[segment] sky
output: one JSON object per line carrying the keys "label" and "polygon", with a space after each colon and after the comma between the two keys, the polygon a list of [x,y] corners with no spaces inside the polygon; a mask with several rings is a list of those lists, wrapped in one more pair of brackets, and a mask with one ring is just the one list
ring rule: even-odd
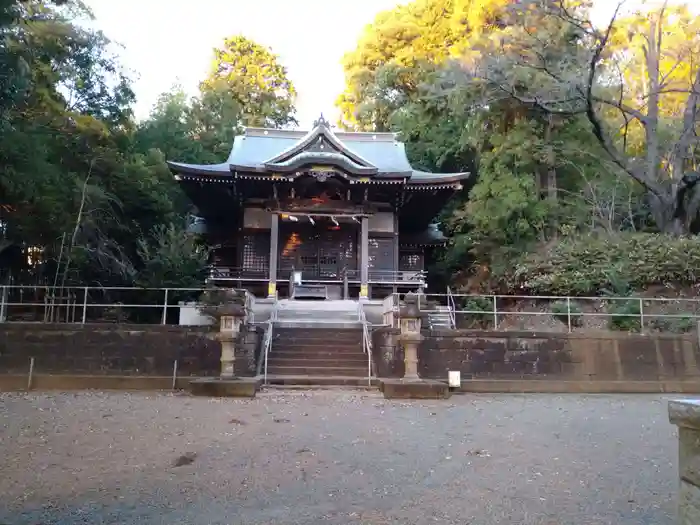
{"label": "sky", "polygon": [[95,25],[124,48],[118,50],[123,65],[131,72],[137,97],[136,118],[145,118],[159,95],[178,82],[189,93],[194,94],[200,81],[207,75],[213,48],[222,44],[225,37],[240,34],[271,48],[279,56],[298,92],[297,117],[302,128],[307,128],[323,113],[327,120],[335,122],[338,116],[334,101],[344,88],[344,77],[340,61],[343,55],[354,48],[363,29],[381,11],[395,7],[400,0],[354,0],[347,2],[326,0],[179,0],[86,0],[96,18]]}
{"label": "sky", "polygon": [[[158,96],[178,82],[189,94],[195,94],[199,83],[208,73],[213,48],[222,44],[225,37],[240,34],[271,48],[279,56],[298,92],[297,107],[300,127],[308,129],[321,113],[332,123],[339,117],[334,102],[344,88],[344,77],[341,64],[342,55],[355,48],[364,27],[372,22],[379,12],[393,8],[406,0],[195,0],[85,0],[96,18],[94,25],[122,47],[117,50],[123,65],[131,72],[137,97],[136,116],[140,119],[147,116]],[[595,18],[602,20],[609,17],[616,2],[609,0],[597,0]],[[639,4],[641,0],[628,0],[628,4]]]}

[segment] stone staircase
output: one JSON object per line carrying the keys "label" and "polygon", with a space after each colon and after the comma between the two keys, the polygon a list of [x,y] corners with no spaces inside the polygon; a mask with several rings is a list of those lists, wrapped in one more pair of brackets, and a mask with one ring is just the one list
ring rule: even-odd
{"label": "stone staircase", "polygon": [[278,303],[277,316],[273,331],[272,345],[268,356],[267,371],[268,384],[290,386],[298,385],[315,386],[325,385],[368,386],[368,358],[362,347],[362,325],[358,319],[358,302],[342,300],[308,301],[282,300]]}
{"label": "stone staircase", "polygon": [[428,315],[430,327],[431,330],[448,330],[453,328],[452,323],[450,309],[448,306],[436,306]]}

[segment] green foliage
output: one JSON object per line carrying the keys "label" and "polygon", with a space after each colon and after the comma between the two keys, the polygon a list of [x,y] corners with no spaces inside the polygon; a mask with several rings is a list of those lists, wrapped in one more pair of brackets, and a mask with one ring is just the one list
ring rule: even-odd
{"label": "green foliage", "polygon": [[659,332],[670,333],[688,333],[694,331],[697,325],[697,318],[688,314],[687,316],[673,317],[657,317],[652,319],[649,323],[649,327]]}
{"label": "green foliage", "polygon": [[465,297],[458,299],[461,304],[457,304],[457,309],[467,313],[456,314],[463,317],[466,328],[475,328],[486,329],[493,326],[493,311],[494,307],[492,301],[485,297],[476,296],[472,297]]}
{"label": "green foliage", "polygon": [[565,325],[569,326],[569,322],[572,327],[579,327],[583,325],[583,318],[581,306],[576,302],[563,300],[554,302],[551,306],[553,317],[561,322]]}
{"label": "green foliage", "polygon": [[138,255],[141,263],[136,281],[139,286],[154,287],[188,288],[201,286],[206,277],[208,256],[208,252],[197,240],[193,235],[186,233],[185,229],[174,224],[155,226],[148,238],[141,238],[138,242]]}
{"label": "green foliage", "polygon": [[607,307],[607,312],[610,317],[608,319],[608,326],[611,330],[631,332],[639,332],[641,329],[641,310],[642,306],[639,299],[609,299]]}
{"label": "green foliage", "polygon": [[[496,24],[508,0],[415,0],[378,14],[373,23],[366,28],[359,41],[356,49],[344,56],[343,63],[346,80],[346,89],[336,102],[341,110],[341,125],[346,128],[361,130],[385,130],[389,128],[393,113],[404,106],[405,97],[418,98],[417,92],[422,79],[420,71],[427,64],[444,64],[450,57],[458,56],[468,47],[470,38]],[[387,72],[392,78],[389,83],[386,78]]]}
{"label": "green foliage", "polygon": [[625,295],[633,290],[642,290],[652,285],[692,285],[697,282],[700,265],[700,239],[696,237],[669,237],[662,234],[639,234],[628,233],[611,236],[605,235],[565,238],[541,251],[524,257],[517,266],[494,277],[499,286],[523,293],[537,295]]}
{"label": "green foliage", "polygon": [[214,50],[214,58],[209,76],[201,83],[202,101],[206,107],[222,109],[231,103],[238,107],[241,123],[247,126],[270,127],[279,127],[297,123],[293,115],[296,91],[288,77],[286,69],[279,63],[278,56],[268,49],[243,36],[239,35],[225,39],[223,46]]}
{"label": "green foliage", "polygon": [[[90,14],[78,0],[0,0],[0,203],[1,247],[13,246],[20,250],[30,247],[41,255],[28,266],[21,261],[12,269],[16,282],[74,284],[173,286],[201,284],[206,253],[198,249],[180,227],[163,225],[183,224],[191,207],[165,163],[165,158],[195,163],[220,162],[225,158],[242,124],[286,125],[292,122],[294,90],[273,55],[267,50],[243,38],[229,39],[217,53],[216,67],[203,84],[200,95],[191,100],[176,88],[161,97],[148,120],[137,126],[131,113],[134,99],[129,80],[110,50],[112,45],[102,33],[90,29]],[[0,268],[4,277],[8,268]]]}

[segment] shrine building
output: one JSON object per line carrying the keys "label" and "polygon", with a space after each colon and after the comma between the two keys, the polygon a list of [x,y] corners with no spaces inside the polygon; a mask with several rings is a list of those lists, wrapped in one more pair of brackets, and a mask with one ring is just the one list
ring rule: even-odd
{"label": "shrine building", "polygon": [[198,210],[200,230],[213,251],[210,283],[245,288],[259,296],[292,297],[300,285],[322,290],[326,298],[380,298],[391,293],[423,289],[426,283],[425,260],[431,249],[445,243],[445,238],[433,222],[450,197],[460,190],[469,173],[430,173],[414,169],[408,160],[404,146],[393,133],[358,132],[337,132],[321,117],[309,131],[249,128],[235,138],[229,158],[222,164],[202,165],[168,162],[170,169]]}

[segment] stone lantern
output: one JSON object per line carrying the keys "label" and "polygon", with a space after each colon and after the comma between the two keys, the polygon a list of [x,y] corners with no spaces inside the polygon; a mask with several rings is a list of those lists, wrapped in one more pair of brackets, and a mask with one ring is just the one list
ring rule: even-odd
{"label": "stone lantern", "polygon": [[220,377],[195,380],[190,383],[192,393],[196,395],[242,397],[254,397],[260,382],[254,378],[237,377],[235,373],[236,347],[241,341],[243,329],[249,314],[246,293],[238,290],[224,289],[214,289],[208,291],[202,299],[203,304],[202,311],[206,314],[218,320],[219,330],[213,337],[221,342],[221,361]]}
{"label": "stone lantern", "polygon": [[419,296],[415,294],[407,294],[400,308],[400,334],[397,338],[404,349],[404,358],[405,368],[404,377],[400,379],[384,379],[381,383],[381,388],[385,398],[420,399],[440,399],[449,398],[450,392],[447,383],[421,378],[418,373],[418,348],[423,338],[421,331],[421,313],[419,305]]}
{"label": "stone lantern", "polygon": [[400,330],[399,341],[404,349],[404,360],[405,366],[404,379],[409,380],[419,380],[418,369],[418,347],[423,338],[421,334],[421,322],[420,311],[418,303],[418,296],[414,294],[408,294],[405,299],[405,304],[400,307]]}
{"label": "stone lantern", "polygon": [[247,316],[244,306],[236,305],[227,305],[227,307],[220,317],[218,339],[221,343],[221,377],[231,378],[235,377],[235,357],[236,341]]}

